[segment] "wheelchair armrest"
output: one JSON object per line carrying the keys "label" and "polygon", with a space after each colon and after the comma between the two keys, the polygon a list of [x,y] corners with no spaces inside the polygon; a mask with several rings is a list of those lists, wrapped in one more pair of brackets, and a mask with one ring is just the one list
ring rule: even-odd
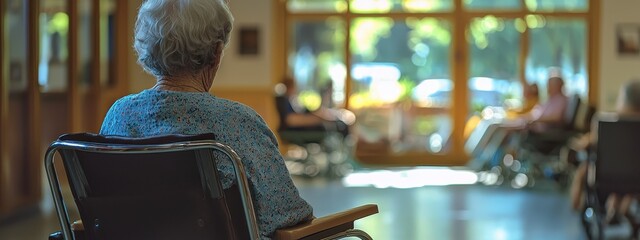
{"label": "wheelchair armrest", "polygon": [[298,239],[317,234],[319,238],[327,237],[353,228],[353,221],[378,213],[378,206],[374,204],[368,204],[341,212],[319,218],[293,226],[277,230],[275,234],[275,239],[282,240],[289,240]]}
{"label": "wheelchair armrest", "polygon": [[[83,240],[84,238],[84,227],[82,221],[83,220],[77,220],[72,224],[72,228],[73,236],[74,234],[76,240]],[[64,236],[61,231],[59,231],[53,233],[49,235],[49,240],[64,240]]]}
{"label": "wheelchair armrest", "polygon": [[[275,235],[275,239],[282,240],[293,240],[316,234],[321,234],[329,236],[351,229],[354,221],[374,214],[378,213],[378,206],[374,204],[369,204],[354,208],[341,212],[319,218],[290,227],[277,230]],[[83,236],[84,226],[81,220],[77,220],[72,225],[73,232],[76,237]],[[58,232],[59,237],[49,239],[63,239],[61,233]]]}
{"label": "wheelchair armrest", "polygon": [[71,227],[72,231],[77,232],[83,232],[84,230],[84,226],[82,220],[76,220],[78,221],[74,221]]}

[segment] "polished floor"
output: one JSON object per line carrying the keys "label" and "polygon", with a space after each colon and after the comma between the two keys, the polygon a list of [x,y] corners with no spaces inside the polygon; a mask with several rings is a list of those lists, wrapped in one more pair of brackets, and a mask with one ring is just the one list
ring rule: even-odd
{"label": "polished floor", "polygon": [[549,240],[584,239],[578,216],[570,209],[567,197],[564,193],[551,190],[520,190],[503,187],[493,187],[478,185],[456,186],[438,186],[402,189],[365,187],[346,188],[339,182],[326,182],[319,184],[299,184],[301,195],[313,205],[317,216],[321,216],[363,204],[370,203],[377,203],[381,213],[356,222],[356,227],[366,231],[375,239],[467,239],[471,240],[490,239],[494,240],[507,239],[542,239]]}
{"label": "polished floor", "polygon": [[[548,240],[585,239],[576,213],[571,211],[566,193],[553,189],[513,189],[509,187],[486,186],[477,184],[470,185],[428,186],[397,188],[386,186],[369,186],[349,187],[341,180],[321,180],[296,179],[300,194],[314,206],[315,216],[322,216],[363,204],[372,203],[378,204],[380,213],[358,221],[356,227],[366,231],[375,239],[387,240],[404,239],[410,240],[435,239],[488,239],[492,240],[511,239],[541,239]],[[0,239],[46,239],[47,234],[58,228],[58,222],[45,202],[44,213],[0,225]]]}

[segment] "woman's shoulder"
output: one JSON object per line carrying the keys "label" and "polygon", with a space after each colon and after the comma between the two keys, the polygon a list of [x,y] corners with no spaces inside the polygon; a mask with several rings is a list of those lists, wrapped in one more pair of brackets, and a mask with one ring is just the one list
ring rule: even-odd
{"label": "woman's shoulder", "polygon": [[112,105],[110,109],[111,111],[115,110],[120,109],[127,106],[133,102],[139,97],[137,96],[141,93],[134,93],[132,94],[126,95],[116,100]]}
{"label": "woman's shoulder", "polygon": [[135,101],[144,100],[148,98],[153,97],[153,91],[151,91],[147,89],[148,90],[143,90],[137,93],[132,93],[124,96],[120,98],[115,102],[117,103],[126,103]]}
{"label": "woman's shoulder", "polygon": [[231,110],[240,114],[257,115],[257,112],[252,108],[240,102],[235,101],[233,100],[222,98],[214,97],[213,101],[215,101],[217,106]]}

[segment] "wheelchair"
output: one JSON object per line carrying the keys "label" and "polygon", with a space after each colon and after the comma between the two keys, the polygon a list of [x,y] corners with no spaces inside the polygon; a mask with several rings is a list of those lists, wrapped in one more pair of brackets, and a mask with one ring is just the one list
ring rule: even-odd
{"label": "wheelchair", "polygon": [[506,154],[501,162],[502,173],[506,180],[511,180],[513,185],[519,187],[534,186],[537,180],[545,179],[555,181],[562,190],[568,187],[571,177],[573,165],[565,161],[561,161],[561,153],[566,147],[571,139],[578,135],[588,131],[591,119],[595,112],[595,108],[581,103],[580,96],[576,94],[570,97],[568,103],[563,119],[563,124],[560,126],[553,127],[544,132],[540,133],[534,132],[528,129],[524,129],[517,131],[507,144],[507,152],[513,152],[513,155]]}
{"label": "wheelchair", "polygon": [[[62,231],[51,234],[48,240],[99,239],[232,239],[260,239],[259,231],[248,180],[242,161],[233,148],[215,141],[214,134],[188,135],[169,135],[146,138],[125,138],[83,133],[64,135],[51,144],[45,155],[45,166],[55,206]],[[354,228],[353,221],[377,213],[377,204],[368,204],[327,216],[318,218],[276,231],[273,237],[277,240],[308,239],[336,239],[355,237],[365,240],[372,239],[366,232]],[[53,158],[56,153],[60,154],[74,200],[82,219],[71,223]],[[235,174],[235,185],[223,190],[213,151],[220,151],[231,161]]]}
{"label": "wheelchair", "polygon": [[282,130],[278,131],[279,137],[286,144],[286,149],[283,155],[285,159],[285,163],[289,171],[293,175],[311,178],[320,176],[332,178],[337,178],[342,177],[350,173],[354,170],[354,164],[352,159],[355,140],[343,130],[338,128],[347,128],[345,124],[338,122],[333,123],[325,123],[323,128],[318,128],[306,130]]}
{"label": "wheelchair", "polygon": [[[585,205],[581,213],[581,220],[585,231],[589,239],[604,239],[606,229],[605,218],[606,214],[605,207],[605,202],[608,196],[614,193],[620,196],[627,195],[633,195],[637,197],[640,193],[640,176],[637,172],[640,168],[640,162],[637,158],[640,154],[640,149],[637,145],[637,137],[640,133],[640,117],[623,117],[611,115],[599,116],[598,127],[598,145],[589,152],[587,172],[584,176],[586,197]],[[640,231],[640,216],[636,213],[628,216],[631,233],[628,239],[639,239]]]}

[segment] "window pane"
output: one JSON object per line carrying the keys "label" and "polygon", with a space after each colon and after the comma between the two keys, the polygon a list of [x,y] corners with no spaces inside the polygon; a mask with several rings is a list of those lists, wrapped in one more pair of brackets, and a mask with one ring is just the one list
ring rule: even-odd
{"label": "window pane", "polygon": [[289,0],[287,3],[287,7],[290,12],[345,12],[347,8],[346,0]]}
{"label": "window pane", "polygon": [[479,113],[486,107],[491,106],[504,107],[506,102],[518,106],[522,95],[521,84],[518,77],[520,52],[520,32],[516,26],[520,20],[497,18],[493,16],[487,16],[482,18],[476,18],[471,21],[470,26],[466,33],[469,44],[470,54],[470,78],[468,82],[468,86],[470,94],[470,110],[472,114]]}
{"label": "window pane", "polygon": [[40,41],[39,80],[42,92],[57,92],[66,91],[68,83],[68,70],[67,66],[68,62],[68,43],[69,17],[66,11],[66,2],[62,1],[43,1],[40,10]]}
{"label": "window pane", "polygon": [[[588,93],[587,44],[587,33],[585,20],[579,19],[541,18],[545,21],[535,27],[530,29],[530,45],[529,53],[526,64],[526,75],[528,80],[537,82],[541,89],[546,89],[549,67],[560,67],[562,75],[565,81],[564,88],[566,94],[579,94],[586,100]],[[540,91],[541,97],[546,99],[546,91]]]}
{"label": "window pane", "polygon": [[350,5],[350,11],[357,13],[378,13],[401,12],[440,12],[453,10],[453,0],[351,0]]}
{"label": "window pane", "polygon": [[559,11],[584,12],[589,10],[589,0],[565,0],[561,1],[557,0],[525,0],[528,9],[531,11],[554,12]]}
{"label": "window pane", "polygon": [[516,110],[521,109],[523,92],[522,82],[518,77],[519,68],[521,31],[525,28],[523,20],[506,19],[488,16],[481,18],[476,18],[472,20],[466,33],[470,51],[470,77],[468,81],[469,105],[469,115],[464,130],[465,142],[465,150],[474,155],[479,142],[492,122],[499,121],[506,116],[505,112],[509,110]]}
{"label": "window pane", "polygon": [[350,106],[358,116],[357,126],[360,141],[371,144],[386,143],[384,147],[392,153],[419,152],[443,153],[447,151],[451,128],[451,120],[448,113],[453,85],[450,79],[450,70],[449,61],[451,37],[451,24],[447,21],[431,18],[408,18],[404,20],[395,20],[388,18],[357,18],[352,22],[350,43],[353,59],[351,70],[353,80],[351,85]]}
{"label": "window pane", "polygon": [[480,10],[506,10],[521,9],[521,0],[464,0],[464,4],[465,8],[469,9]]}
{"label": "window pane", "polygon": [[291,42],[288,59],[290,74],[296,81],[300,103],[310,110],[316,110],[322,103],[322,93],[330,86],[332,86],[333,94],[325,97],[333,98],[330,105],[340,106],[344,103],[346,70],[344,57],[345,51],[344,47],[345,45],[346,34],[344,21],[338,18],[330,18],[324,21],[304,22],[294,22],[291,26]]}

